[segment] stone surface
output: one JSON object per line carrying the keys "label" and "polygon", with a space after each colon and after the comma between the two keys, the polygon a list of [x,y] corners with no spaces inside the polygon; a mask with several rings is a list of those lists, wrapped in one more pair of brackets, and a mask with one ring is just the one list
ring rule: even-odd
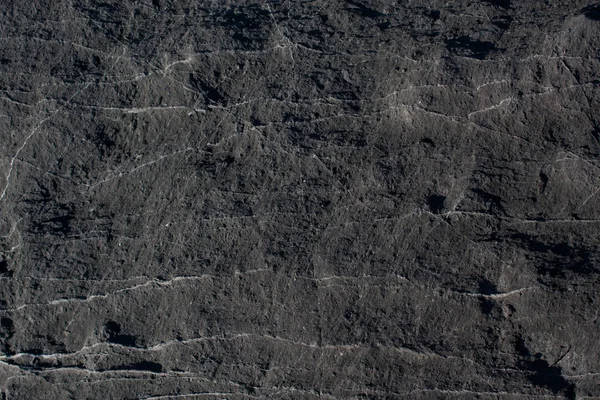
{"label": "stone surface", "polygon": [[600,399],[600,252],[600,4],[587,1],[393,1],[371,0],[225,1],[7,0],[0,7],[0,379],[2,399],[245,399],[249,398],[490,399]]}

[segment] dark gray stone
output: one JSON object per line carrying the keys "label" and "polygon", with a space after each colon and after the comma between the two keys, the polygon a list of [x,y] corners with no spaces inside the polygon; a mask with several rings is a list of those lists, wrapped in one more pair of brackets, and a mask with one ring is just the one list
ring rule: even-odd
{"label": "dark gray stone", "polygon": [[587,1],[326,1],[31,1],[6,1],[0,8],[0,382],[3,400],[34,399],[384,398],[389,399],[600,399],[599,295],[600,289],[600,4]]}

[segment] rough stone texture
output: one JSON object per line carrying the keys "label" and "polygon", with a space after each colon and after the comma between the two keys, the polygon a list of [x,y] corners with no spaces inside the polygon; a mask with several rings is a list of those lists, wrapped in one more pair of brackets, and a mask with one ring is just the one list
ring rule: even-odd
{"label": "rough stone texture", "polygon": [[279,1],[229,1],[5,0],[0,6],[0,375],[3,399],[245,399],[249,398],[492,399],[600,399],[600,252],[600,4],[582,0],[414,1],[351,0]]}

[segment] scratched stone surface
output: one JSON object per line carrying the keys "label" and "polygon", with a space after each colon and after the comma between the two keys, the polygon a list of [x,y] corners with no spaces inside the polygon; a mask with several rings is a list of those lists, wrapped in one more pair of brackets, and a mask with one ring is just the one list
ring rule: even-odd
{"label": "scratched stone surface", "polygon": [[600,4],[586,0],[390,1],[377,0],[231,1],[6,0],[0,6],[0,385],[2,399],[345,399],[600,399]]}

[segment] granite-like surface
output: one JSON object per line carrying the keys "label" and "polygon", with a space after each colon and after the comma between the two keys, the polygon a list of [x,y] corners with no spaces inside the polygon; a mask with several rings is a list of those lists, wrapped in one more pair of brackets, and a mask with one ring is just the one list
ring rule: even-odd
{"label": "granite-like surface", "polygon": [[582,0],[416,1],[349,0],[229,1],[6,0],[0,6],[0,384],[3,399],[309,399],[326,398],[413,399],[600,399],[600,4]]}

